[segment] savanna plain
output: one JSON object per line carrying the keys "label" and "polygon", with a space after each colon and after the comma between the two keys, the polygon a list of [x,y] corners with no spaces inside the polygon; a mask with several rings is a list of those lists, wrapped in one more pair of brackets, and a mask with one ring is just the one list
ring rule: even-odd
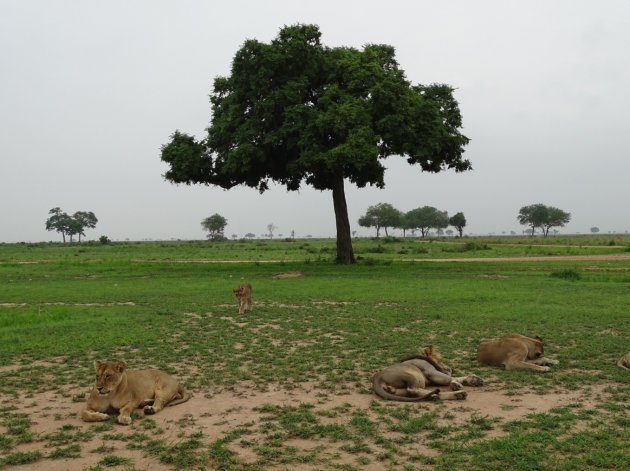
{"label": "savanna plain", "polygon": [[[0,244],[0,468],[62,470],[462,470],[630,470],[630,371],[616,367],[616,360],[630,349],[630,236],[621,235],[538,238],[506,237],[422,240],[409,238],[359,239],[353,242],[358,262],[350,267],[334,264],[334,240],[181,241],[96,244]],[[84,423],[79,417],[94,379],[93,360],[124,359],[131,369],[157,367],[177,377],[194,396],[189,401],[147,417],[138,409],[130,426],[119,425],[114,415],[106,422]],[[429,344],[436,346],[455,374],[477,374],[485,380],[483,387],[469,388],[467,400],[403,403],[383,401],[371,392],[371,377],[376,371]],[[477,365],[474,354],[479,341],[515,332],[545,338],[545,355],[561,362],[549,372],[511,371]],[[245,281],[253,286],[253,310],[240,314],[231,290]]]}

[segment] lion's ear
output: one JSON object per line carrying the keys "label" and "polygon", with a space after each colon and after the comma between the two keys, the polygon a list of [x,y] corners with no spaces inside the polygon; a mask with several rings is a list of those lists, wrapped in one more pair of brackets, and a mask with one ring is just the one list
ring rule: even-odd
{"label": "lion's ear", "polygon": [[427,354],[429,354],[433,352],[433,345],[428,345],[427,347],[426,345],[425,352],[426,350]]}
{"label": "lion's ear", "polygon": [[93,364],[96,371],[98,372],[100,369],[102,365],[102,362],[95,360]]}
{"label": "lion's ear", "polygon": [[121,373],[124,371],[127,366],[126,362],[124,361],[118,361],[116,364],[116,366],[117,370]]}
{"label": "lion's ear", "polygon": [[541,342],[543,342],[543,339],[539,336],[535,336],[535,339]]}

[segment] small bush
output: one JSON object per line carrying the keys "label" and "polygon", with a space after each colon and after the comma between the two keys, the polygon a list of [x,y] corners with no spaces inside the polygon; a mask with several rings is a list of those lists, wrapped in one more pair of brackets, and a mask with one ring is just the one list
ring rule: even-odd
{"label": "small bush", "polygon": [[555,271],[551,273],[551,277],[563,279],[570,281],[576,281],[581,279],[580,273],[574,269],[567,269],[563,270]]}
{"label": "small bush", "polygon": [[111,242],[111,241],[107,236],[103,235],[99,237],[99,240],[100,244],[105,245],[110,244]]}
{"label": "small bush", "polygon": [[387,252],[387,249],[382,246],[383,245],[379,245],[374,247],[369,247],[364,250],[367,253],[374,253],[379,254]]}

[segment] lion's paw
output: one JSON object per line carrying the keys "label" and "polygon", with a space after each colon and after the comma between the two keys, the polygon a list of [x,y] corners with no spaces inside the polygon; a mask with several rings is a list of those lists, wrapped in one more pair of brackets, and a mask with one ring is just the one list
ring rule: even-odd
{"label": "lion's paw", "polygon": [[463,384],[467,386],[471,386],[475,387],[482,386],[484,382],[483,383],[483,379],[476,375],[469,375],[464,379]]}
{"label": "lion's paw", "polygon": [[550,365],[558,365],[559,363],[559,361],[554,359],[546,359],[547,364]]}
{"label": "lion's paw", "polygon": [[391,394],[396,394],[397,390],[392,386],[388,384],[385,384],[382,386],[385,391]]}
{"label": "lion's paw", "polygon": [[155,411],[152,405],[146,405],[143,410],[145,415],[151,415],[155,414]]}
{"label": "lion's paw", "polygon": [[460,383],[456,381],[451,381],[450,387],[452,391],[458,391],[463,390],[463,385]]}
{"label": "lion's paw", "polygon": [[552,371],[551,370],[551,368],[547,366],[541,366],[539,371],[546,372]]}
{"label": "lion's paw", "polygon": [[117,420],[119,424],[126,425],[127,425],[131,424],[132,420],[130,416],[125,416],[119,415]]}
{"label": "lion's paw", "polygon": [[465,400],[467,397],[467,392],[465,391],[459,391],[455,393],[455,398],[458,400]]}

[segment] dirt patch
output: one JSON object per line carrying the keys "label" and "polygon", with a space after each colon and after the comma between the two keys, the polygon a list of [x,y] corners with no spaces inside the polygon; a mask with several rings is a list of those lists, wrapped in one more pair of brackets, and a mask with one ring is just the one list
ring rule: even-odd
{"label": "dirt patch", "polygon": [[290,272],[285,272],[276,274],[271,277],[274,279],[278,279],[295,278],[304,276],[304,273],[300,271],[288,271]]}
{"label": "dirt patch", "polygon": [[[264,406],[293,407],[308,405],[323,424],[347,424],[352,414],[358,412],[365,414],[377,424],[380,418],[371,406],[375,403],[388,408],[409,408],[407,404],[383,401],[369,392],[369,384],[362,385],[361,392],[352,388],[334,392],[320,389],[317,383],[295,383],[283,385],[271,385],[264,392],[243,381],[228,390],[197,390],[188,402],[166,409],[151,417],[156,426],[148,428],[144,416],[138,415],[130,427],[113,424],[109,434],[119,438],[104,440],[104,434],[94,433],[87,439],[79,441],[81,448],[81,457],[60,460],[44,459],[29,466],[18,466],[13,469],[82,470],[95,465],[107,454],[129,459],[135,469],[164,470],[171,468],[159,462],[158,458],[128,447],[132,436],[141,433],[173,445],[181,442],[185,436],[201,431],[205,447],[242,427],[248,430],[247,441],[255,443],[264,441],[263,427],[268,413]],[[438,412],[440,426],[469,424],[475,417],[487,418],[498,424],[521,419],[532,413],[543,413],[557,407],[579,404],[582,408],[591,409],[607,397],[610,384],[596,384],[572,391],[551,392],[541,395],[530,391],[510,396],[495,382],[479,388],[468,388],[468,400],[462,401],[425,402],[412,404],[413,409],[425,412]],[[47,457],[51,450],[46,438],[65,428],[89,433],[95,425],[82,422],[77,416],[86,404],[77,400],[88,395],[84,387],[70,386],[61,391],[51,391],[13,398],[0,396],[2,402],[17,407],[10,413],[24,413],[29,415],[34,442],[15,446],[11,452],[40,450]],[[335,463],[356,464],[357,454],[344,451],[341,443],[322,439],[292,439],[289,444],[302,453],[316,453],[322,459],[335,456]],[[236,440],[228,446],[242,462],[253,463],[258,457],[251,447],[243,447]],[[420,442],[413,444],[415,453],[433,457],[439,453]],[[500,436],[504,433],[499,425],[488,432],[487,438]],[[360,469],[382,469],[382,464],[373,463]],[[331,416],[330,411],[342,411]],[[5,432],[4,427],[0,426],[0,432]],[[396,432],[384,432],[392,436]]]}

